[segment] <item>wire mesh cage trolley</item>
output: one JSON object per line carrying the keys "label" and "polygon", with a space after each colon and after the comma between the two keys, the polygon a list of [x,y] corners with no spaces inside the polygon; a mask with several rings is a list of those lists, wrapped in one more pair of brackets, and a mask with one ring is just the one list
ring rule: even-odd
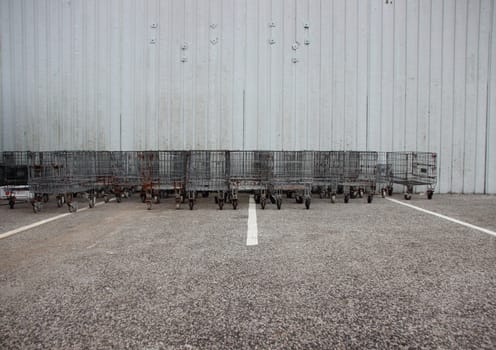
{"label": "wire mesh cage trolley", "polygon": [[387,152],[387,162],[391,169],[391,174],[390,179],[391,183],[405,186],[404,187],[404,195],[405,199],[410,200],[416,186],[427,186],[426,194],[428,199],[432,199],[437,181],[437,154],[430,152]]}

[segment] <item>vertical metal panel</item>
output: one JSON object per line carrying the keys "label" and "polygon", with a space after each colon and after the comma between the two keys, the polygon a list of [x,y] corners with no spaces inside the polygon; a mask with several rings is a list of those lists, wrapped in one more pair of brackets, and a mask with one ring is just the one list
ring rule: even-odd
{"label": "vertical metal panel", "polygon": [[439,152],[440,192],[496,192],[496,121],[496,81],[495,6],[492,0],[425,1],[341,0],[163,0],[40,0],[0,0],[0,145],[3,150],[98,149],[189,149],[193,148],[262,149],[340,149],[427,150]]}
{"label": "vertical metal panel", "polygon": [[[429,117],[427,128],[427,133],[428,141],[426,147],[427,150],[435,152],[440,156],[442,141],[442,124],[443,82],[443,66],[444,53],[443,48],[444,0],[433,0],[431,6],[431,11],[430,24],[431,28],[430,35],[430,61],[429,76],[430,76],[428,113]],[[438,170],[440,158],[438,155]]]}
{"label": "vertical metal panel", "polygon": [[490,80],[488,86],[488,110],[486,116],[487,133],[486,158],[486,170],[485,174],[486,182],[486,186],[485,191],[488,193],[496,193],[496,119],[495,115],[496,111],[496,6],[493,1],[491,4],[492,9],[491,11],[492,17],[491,24],[490,49],[491,54],[489,57],[489,78]]}

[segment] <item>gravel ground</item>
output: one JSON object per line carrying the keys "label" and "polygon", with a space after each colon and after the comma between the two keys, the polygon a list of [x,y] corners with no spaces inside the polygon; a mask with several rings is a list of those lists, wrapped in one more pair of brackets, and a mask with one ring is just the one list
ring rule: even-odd
{"label": "gravel ground", "polygon": [[[223,348],[227,349],[386,348],[496,348],[496,238],[378,198],[370,205],[361,200],[333,204],[315,198],[310,211],[286,198],[280,211],[270,204],[266,210],[257,210],[259,246],[245,246],[249,199],[242,197],[239,210],[217,210],[211,199],[201,199],[193,212],[186,209],[175,211],[172,199],[147,211],[135,198],[119,204],[111,203],[58,220],[0,241],[0,349],[76,349],[87,348],[188,349]],[[471,223],[489,228],[496,225],[496,216],[480,214],[479,206],[469,203],[481,201],[487,209],[496,208],[496,196],[468,196],[451,206],[453,196],[438,196],[432,201],[416,199],[408,202],[450,215],[450,210]],[[40,216],[0,209],[1,222],[18,222]]]}

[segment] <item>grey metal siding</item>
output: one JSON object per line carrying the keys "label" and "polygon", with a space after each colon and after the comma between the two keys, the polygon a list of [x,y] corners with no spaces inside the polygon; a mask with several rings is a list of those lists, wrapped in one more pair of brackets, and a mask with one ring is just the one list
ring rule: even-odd
{"label": "grey metal siding", "polygon": [[440,192],[496,193],[496,62],[495,3],[491,0],[103,0],[0,0],[0,145],[3,150],[87,149],[92,150],[145,149],[357,149],[434,151],[439,153]]}

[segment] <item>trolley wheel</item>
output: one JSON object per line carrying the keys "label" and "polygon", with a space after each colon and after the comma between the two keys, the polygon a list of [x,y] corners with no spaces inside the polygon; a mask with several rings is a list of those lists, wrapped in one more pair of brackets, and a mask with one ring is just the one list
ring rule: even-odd
{"label": "trolley wheel", "polygon": [[364,190],[362,189],[361,188],[358,192],[358,194],[359,198],[363,198],[364,194]]}
{"label": "trolley wheel", "polygon": [[259,195],[255,195],[254,198],[254,200],[256,204],[260,204],[261,202],[261,196]]}
{"label": "trolley wheel", "polygon": [[373,197],[373,195],[369,194],[367,197],[367,203],[370,203],[368,204],[372,203]]}
{"label": "trolley wheel", "polygon": [[385,198],[387,194],[387,190],[388,189],[384,188],[381,190],[381,194],[382,198]]}
{"label": "trolley wheel", "polygon": [[32,206],[33,206],[33,211],[35,214],[41,211],[41,203],[39,202],[34,202]]}
{"label": "trolley wheel", "polygon": [[335,203],[336,201],[336,194],[333,193],[330,198],[331,199],[331,203]]}
{"label": "trolley wheel", "polygon": [[9,199],[9,207],[10,209],[14,209],[15,203],[15,199],[11,199],[13,198]]}
{"label": "trolley wheel", "polygon": [[404,196],[405,200],[410,200],[412,196],[411,195],[410,193],[405,193]]}
{"label": "trolley wheel", "polygon": [[236,210],[238,205],[238,199],[233,199],[232,202],[233,210]]}
{"label": "trolley wheel", "polygon": [[277,209],[280,210],[281,208],[282,203],[282,199],[281,198],[277,198],[276,201]]}
{"label": "trolley wheel", "polygon": [[305,200],[305,206],[307,210],[310,208],[311,200],[310,196],[309,198],[308,196]]}
{"label": "trolley wheel", "polygon": [[276,198],[272,195],[269,196],[269,197],[272,204],[276,204]]}
{"label": "trolley wheel", "polygon": [[348,203],[350,198],[349,194],[345,194],[344,199],[344,203]]}
{"label": "trolley wheel", "polygon": [[194,201],[193,199],[189,199],[188,203],[190,211],[191,210],[193,210],[194,205]]}
{"label": "trolley wheel", "polygon": [[47,203],[49,199],[49,198],[48,194],[44,194],[43,193],[42,198],[43,203]]}
{"label": "trolley wheel", "polygon": [[427,193],[427,197],[430,201],[432,199],[433,195],[433,190],[428,190]]}
{"label": "trolley wheel", "polygon": [[223,210],[224,200],[219,198],[218,201],[219,210]]}
{"label": "trolley wheel", "polygon": [[266,199],[264,198],[262,199],[260,199],[260,203],[262,210],[264,210],[266,205]]}
{"label": "trolley wheel", "polygon": [[75,203],[70,202],[72,203],[68,203],[68,208],[69,212],[73,213],[77,211],[77,204]]}

